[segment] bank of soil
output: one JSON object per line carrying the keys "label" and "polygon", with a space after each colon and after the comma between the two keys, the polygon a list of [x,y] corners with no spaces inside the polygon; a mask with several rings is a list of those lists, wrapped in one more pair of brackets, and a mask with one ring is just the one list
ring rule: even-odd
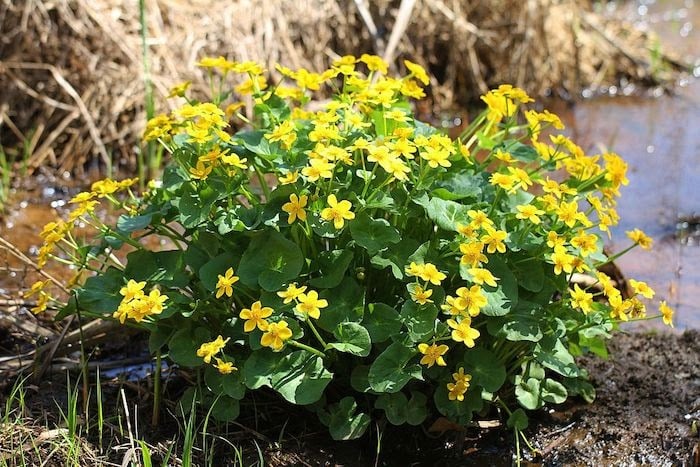
{"label": "bank of soil", "polygon": [[[541,411],[534,416],[526,435],[539,453],[533,455],[523,448],[525,466],[700,466],[700,438],[697,431],[700,424],[700,331],[689,330],[681,334],[619,334],[613,341],[609,360],[587,358],[584,363],[597,390],[597,399],[592,405],[577,401]],[[288,444],[280,450],[272,450],[267,453],[271,465],[356,466],[510,466],[514,462],[512,433],[502,428],[470,429],[463,433],[449,432],[434,438],[419,428],[407,429],[384,426],[380,455],[376,455],[376,432],[372,429],[364,441],[349,443],[334,443],[322,437],[307,437],[293,447]]]}

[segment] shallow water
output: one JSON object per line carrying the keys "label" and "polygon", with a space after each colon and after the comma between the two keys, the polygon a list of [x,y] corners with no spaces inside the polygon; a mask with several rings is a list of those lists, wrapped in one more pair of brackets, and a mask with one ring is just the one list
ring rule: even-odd
{"label": "shallow water", "polygon": [[[655,299],[664,299],[676,309],[676,328],[700,328],[700,244],[698,240],[700,208],[700,78],[691,76],[682,79],[671,95],[654,96],[654,92],[648,97],[603,96],[578,103],[566,117],[568,129],[576,142],[591,152],[598,152],[602,146],[619,153],[629,164],[629,186],[623,188],[618,210],[622,220],[608,243],[612,251],[619,251],[630,244],[624,232],[639,227],[655,239],[653,251],[636,249],[616,261],[625,276],[648,282],[657,292]],[[696,65],[695,74],[700,73],[700,31],[700,2],[681,0],[655,2],[646,0],[627,4],[625,13],[640,26],[658,32],[662,42],[674,53]]]}

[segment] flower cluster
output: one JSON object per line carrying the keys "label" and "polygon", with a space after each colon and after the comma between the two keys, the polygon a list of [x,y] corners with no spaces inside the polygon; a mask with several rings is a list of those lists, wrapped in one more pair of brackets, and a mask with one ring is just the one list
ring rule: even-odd
{"label": "flower cluster", "polygon": [[118,319],[123,325],[127,319],[132,319],[138,323],[142,322],[145,318],[162,313],[165,301],[169,298],[165,295],[162,295],[158,289],[152,289],[147,296],[143,290],[147,282],[137,282],[133,280],[129,280],[126,285],[118,291],[123,297],[117,310],[113,313],[113,317]]}
{"label": "flower cluster", "polygon": [[[482,97],[487,107],[455,141],[414,117],[408,100],[422,97],[430,78],[420,65],[405,60],[406,77],[386,77],[388,66],[379,56],[341,57],[321,74],[278,66],[271,74],[255,63],[205,57],[199,64],[210,72],[213,88],[229,89],[206,103],[188,99],[186,82],[172,89],[171,97],[185,100],[181,107],[149,121],[144,138],[160,143],[173,159],[161,178],[141,197],[122,201],[111,195],[123,185],[108,180],[75,198],[84,220],[102,196],[126,209],[114,228],[100,223],[100,241],[79,264],[98,273],[76,286],[77,303],[96,315],[132,320],[157,334],[153,344],[179,365],[204,368],[204,382],[221,403],[234,408],[247,391],[269,386],[290,402],[314,407],[336,438],[360,437],[374,409],[382,410],[393,424],[409,421],[417,424],[436,411],[457,423],[466,423],[487,404],[516,404],[531,410],[576,394],[590,397],[592,389],[574,357],[587,352],[605,354],[605,341],[622,322],[646,319],[646,307],[655,294],[646,283],[630,280],[631,293],[597,269],[620,256],[605,254],[602,244],[619,219],[615,206],[622,186],[627,184],[625,161],[613,153],[588,154],[565,135],[558,116],[532,108],[532,99],[522,90],[505,84]],[[46,244],[64,242],[70,221],[45,228]],[[336,90],[331,100],[311,111],[305,106],[323,86]],[[642,231],[629,231],[630,247],[650,248],[652,242]],[[112,252],[124,245],[133,247],[124,266]],[[662,300],[659,317],[672,326],[673,310]],[[232,119],[246,122],[244,129],[230,134]],[[253,115],[243,115],[243,97],[253,103]],[[155,236],[164,249],[149,248],[148,236]],[[112,295],[124,297],[117,306]]]}

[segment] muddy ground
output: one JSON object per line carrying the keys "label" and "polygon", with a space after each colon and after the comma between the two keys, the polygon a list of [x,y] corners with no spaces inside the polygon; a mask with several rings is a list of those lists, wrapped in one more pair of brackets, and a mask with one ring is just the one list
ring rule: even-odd
{"label": "muddy ground", "polygon": [[[637,466],[700,466],[698,426],[700,422],[700,331],[686,331],[678,334],[635,333],[618,335],[613,341],[610,360],[587,359],[585,364],[597,389],[597,399],[592,405],[575,400],[563,406],[542,410],[533,416],[526,434],[538,452],[533,455],[524,448],[523,466]],[[514,464],[512,432],[497,426],[439,433],[430,430],[434,418],[421,427],[399,428],[380,422],[373,425],[362,440],[341,443],[330,440],[324,428],[303,408],[284,405],[265,394],[255,394],[255,400],[248,400],[236,425],[216,428],[219,434],[244,450],[244,465],[254,465],[258,458],[255,442],[260,446],[266,465],[283,466],[509,466]],[[161,426],[156,430],[149,429],[150,411],[149,379],[129,383],[104,380],[105,406],[120,410],[119,391],[123,390],[128,400],[139,405],[142,436],[153,446],[164,446],[181,434],[172,415],[176,410],[174,404],[185,385],[184,374],[174,373],[166,385],[166,399]],[[35,418],[61,426],[56,407],[65,403],[65,375],[56,374],[52,381],[48,378],[28,391],[28,403]],[[80,465],[121,465],[129,440],[115,435],[104,453],[99,455],[93,429],[85,442],[91,455]],[[217,453],[215,465],[234,465],[234,454],[230,448]],[[6,386],[0,398],[2,405],[10,386]],[[129,348],[139,347],[137,336]],[[35,425],[24,429],[41,430]]]}

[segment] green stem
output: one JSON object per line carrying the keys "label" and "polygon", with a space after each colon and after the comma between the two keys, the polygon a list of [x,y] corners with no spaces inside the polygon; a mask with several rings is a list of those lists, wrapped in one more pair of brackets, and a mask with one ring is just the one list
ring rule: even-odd
{"label": "green stem", "polygon": [[152,419],[151,423],[153,427],[157,427],[159,423],[159,419],[161,400],[161,361],[162,357],[159,349],[156,353],[156,359],[154,375],[154,401],[153,406]]}
{"label": "green stem", "polygon": [[614,261],[618,258],[622,256],[637,246],[637,243],[635,243],[623,250],[610,257],[605,261],[600,263],[597,263],[595,266],[596,269],[599,269],[600,267],[610,263]]}
{"label": "green stem", "polygon": [[301,349],[306,350],[322,358],[324,358],[326,355],[322,352],[314,348],[307,345],[294,340],[291,340],[287,342],[293,346]]}
{"label": "green stem", "polygon": [[321,345],[322,345],[325,351],[328,347],[327,344],[320,335],[310,318],[307,315],[306,320],[306,322],[314,335]]}

